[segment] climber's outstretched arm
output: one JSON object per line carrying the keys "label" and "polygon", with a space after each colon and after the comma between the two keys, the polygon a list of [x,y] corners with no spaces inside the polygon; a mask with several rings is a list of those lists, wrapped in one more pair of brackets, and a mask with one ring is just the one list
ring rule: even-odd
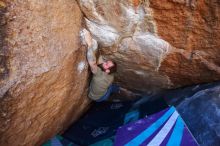
{"label": "climber's outstretched arm", "polygon": [[93,44],[92,46],[88,46],[87,55],[87,59],[88,61],[92,72],[95,73],[97,72],[97,64],[96,57],[95,53],[97,49],[97,45]]}
{"label": "climber's outstretched arm", "polygon": [[89,32],[87,31],[84,32],[85,36],[85,40],[87,44],[88,48],[87,49],[87,59],[90,66],[92,72],[95,73],[97,72],[97,65],[96,54],[95,56],[98,47],[97,42],[96,40],[92,39],[92,38]]}

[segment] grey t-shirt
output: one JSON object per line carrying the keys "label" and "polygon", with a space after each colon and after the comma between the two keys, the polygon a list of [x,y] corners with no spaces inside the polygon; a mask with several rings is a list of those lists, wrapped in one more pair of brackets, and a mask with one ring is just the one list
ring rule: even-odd
{"label": "grey t-shirt", "polygon": [[114,79],[114,75],[110,74],[108,74],[104,72],[98,67],[97,70],[98,71],[94,74],[93,75],[90,85],[89,95],[88,95],[91,99],[96,100],[100,99],[100,97],[102,97],[107,92],[108,88],[112,83]]}

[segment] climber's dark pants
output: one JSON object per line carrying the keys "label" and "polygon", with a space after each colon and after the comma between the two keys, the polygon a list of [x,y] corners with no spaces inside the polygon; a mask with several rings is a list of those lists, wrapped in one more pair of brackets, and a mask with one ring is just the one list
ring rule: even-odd
{"label": "climber's dark pants", "polygon": [[103,95],[100,99],[96,100],[96,102],[100,102],[108,100],[109,96],[110,98],[111,93],[118,93],[120,88],[118,85],[113,84],[111,85],[110,86],[105,94],[106,95]]}

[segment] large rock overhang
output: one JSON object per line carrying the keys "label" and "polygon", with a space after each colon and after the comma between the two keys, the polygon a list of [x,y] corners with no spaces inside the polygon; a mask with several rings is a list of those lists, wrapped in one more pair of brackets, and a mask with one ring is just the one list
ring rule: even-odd
{"label": "large rock overhang", "polygon": [[171,1],[167,0],[162,2],[159,0],[153,0],[139,1],[139,3],[134,3],[137,1],[127,1],[123,0],[119,1],[85,0],[78,0],[81,8],[85,16],[86,25],[92,34],[99,42],[100,50],[105,57],[115,60],[119,66],[117,78],[117,82],[122,86],[132,89],[146,92],[149,90],[153,90],[175,88],[188,85],[215,81],[220,79],[219,56],[218,58],[220,44],[218,40],[220,39],[219,30],[219,21],[219,3],[200,1]]}

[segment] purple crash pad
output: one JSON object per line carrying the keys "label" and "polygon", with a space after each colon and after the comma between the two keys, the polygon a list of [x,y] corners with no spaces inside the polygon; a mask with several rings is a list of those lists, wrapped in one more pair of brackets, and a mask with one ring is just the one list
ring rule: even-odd
{"label": "purple crash pad", "polygon": [[189,131],[187,127],[178,113],[174,107],[171,107],[150,116],[123,126],[118,128],[114,144],[116,146],[140,146],[138,145],[149,146],[198,146],[198,144]]}

